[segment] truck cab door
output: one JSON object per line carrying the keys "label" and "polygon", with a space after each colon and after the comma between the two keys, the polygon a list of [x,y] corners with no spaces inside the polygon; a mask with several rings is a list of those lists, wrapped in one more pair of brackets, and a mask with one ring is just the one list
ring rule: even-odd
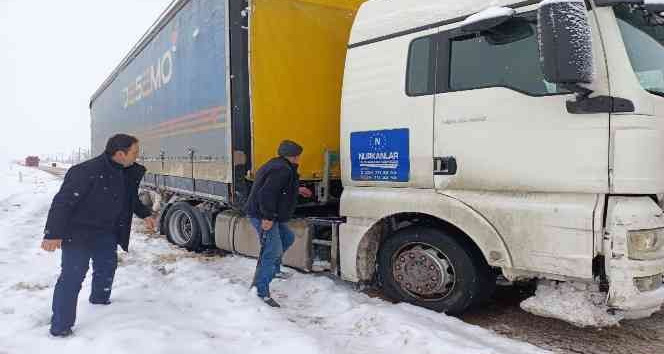
{"label": "truck cab door", "polygon": [[[460,199],[482,214],[499,230],[512,254],[515,267],[549,273],[583,277],[590,277],[595,247],[593,214],[600,194],[608,191],[609,113],[576,114],[567,110],[567,101],[576,99],[573,93],[545,80],[541,69],[537,36],[536,5],[520,8],[499,32],[486,31],[471,33],[461,31],[457,25],[443,28],[439,34],[438,65],[434,120],[434,184],[438,191]],[[592,87],[594,94],[608,95],[608,82],[601,42],[593,18],[589,15],[593,36],[593,56],[595,71]]]}
{"label": "truck cab door", "polygon": [[[435,174],[435,186],[440,190],[457,189],[532,192],[563,192],[600,193],[606,191],[608,186],[608,165],[609,113],[573,114],[566,109],[566,101],[574,99],[574,94],[556,85],[545,81],[540,67],[536,28],[537,22],[535,11],[530,10],[513,18],[515,30],[512,38],[492,36],[488,33],[464,33],[457,29],[442,31],[439,38],[437,94],[435,99],[434,138],[434,159],[438,159]],[[596,74],[594,89],[596,94],[608,94],[608,88],[604,60],[599,38],[595,38],[594,55]]]}

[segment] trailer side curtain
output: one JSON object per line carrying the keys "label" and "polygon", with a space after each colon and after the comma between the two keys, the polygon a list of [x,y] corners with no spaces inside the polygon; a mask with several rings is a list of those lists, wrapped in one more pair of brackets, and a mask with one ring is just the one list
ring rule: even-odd
{"label": "trailer side curtain", "polygon": [[314,180],[322,178],[325,149],[339,151],[340,100],[346,52],[350,30],[357,10],[362,0],[252,0],[250,23],[250,65],[253,143],[253,172],[275,155],[279,141],[290,138],[305,147],[299,169],[303,180]]}

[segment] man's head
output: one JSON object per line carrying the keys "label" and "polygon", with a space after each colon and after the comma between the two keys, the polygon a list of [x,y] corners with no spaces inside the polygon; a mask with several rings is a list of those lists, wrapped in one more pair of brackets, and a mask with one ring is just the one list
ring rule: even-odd
{"label": "man's head", "polygon": [[280,144],[277,152],[279,156],[283,157],[290,161],[291,163],[295,164],[299,164],[299,159],[302,153],[303,149],[300,145],[290,140],[283,140]]}
{"label": "man's head", "polygon": [[109,155],[113,161],[125,167],[129,167],[136,161],[139,150],[139,144],[138,139],[133,136],[125,134],[117,134],[108,139],[106,146],[105,153]]}

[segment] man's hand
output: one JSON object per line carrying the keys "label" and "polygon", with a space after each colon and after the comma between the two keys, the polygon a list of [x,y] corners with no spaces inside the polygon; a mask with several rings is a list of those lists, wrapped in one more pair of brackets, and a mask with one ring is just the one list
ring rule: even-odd
{"label": "man's hand", "polygon": [[312,194],[311,190],[306,187],[302,187],[301,185],[298,190],[299,195],[300,195],[305,198],[309,198],[313,195]]}
{"label": "man's hand", "polygon": [[273,226],[273,221],[264,219],[261,222],[261,228],[265,231],[269,231]]}
{"label": "man's hand", "polygon": [[63,239],[46,239],[42,241],[41,247],[42,249],[49,252],[52,252],[56,250],[61,248],[62,240]]}
{"label": "man's hand", "polygon": [[145,226],[149,231],[154,232],[156,231],[156,221],[155,217],[151,216],[148,217],[143,219]]}

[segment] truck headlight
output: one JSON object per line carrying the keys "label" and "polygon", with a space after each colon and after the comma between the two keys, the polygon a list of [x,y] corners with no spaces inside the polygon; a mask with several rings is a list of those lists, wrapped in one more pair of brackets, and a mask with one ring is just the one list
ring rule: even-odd
{"label": "truck headlight", "polygon": [[650,260],[664,257],[664,232],[664,228],[658,229],[628,231],[628,244],[629,258],[640,260]]}

